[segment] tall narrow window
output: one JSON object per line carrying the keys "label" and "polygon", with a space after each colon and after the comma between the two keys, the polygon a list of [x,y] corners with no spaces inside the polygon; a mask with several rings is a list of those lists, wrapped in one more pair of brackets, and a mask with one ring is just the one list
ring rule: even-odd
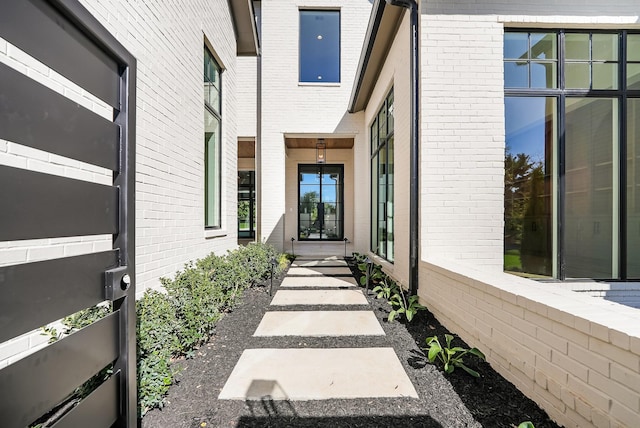
{"label": "tall narrow window", "polygon": [[220,79],[221,69],[209,50],[205,46],[204,53],[204,123],[205,183],[205,228],[221,228],[221,83]]}
{"label": "tall narrow window", "polygon": [[299,53],[299,82],[335,83],[340,82],[340,12],[336,10],[300,10]]}
{"label": "tall narrow window", "polygon": [[394,105],[393,90],[391,90],[372,124],[370,129],[371,141],[371,228],[371,251],[393,263],[394,257],[394,126],[393,113]]}
{"label": "tall narrow window", "polygon": [[238,238],[254,238],[256,226],[255,215],[256,208],[255,193],[255,171],[238,171]]}

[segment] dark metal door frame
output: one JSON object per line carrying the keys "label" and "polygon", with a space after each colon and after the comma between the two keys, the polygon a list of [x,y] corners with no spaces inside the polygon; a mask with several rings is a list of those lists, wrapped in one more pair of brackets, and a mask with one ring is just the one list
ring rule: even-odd
{"label": "dark metal door frame", "polygon": [[0,343],[104,301],[112,302],[113,312],[106,317],[0,370],[0,419],[3,427],[24,427],[50,411],[79,386],[112,362],[114,374],[61,418],[54,427],[97,426],[135,427],[137,423],[136,386],[135,255],[135,105],[136,59],[76,0],[4,0],[0,17],[0,36],[114,108],[113,121],[103,118],[7,66],[0,64],[0,138],[16,143],[106,168],[113,172],[113,184],[108,186],[0,165],[0,241],[108,234],[113,237],[113,250],[83,255],[0,267]]}

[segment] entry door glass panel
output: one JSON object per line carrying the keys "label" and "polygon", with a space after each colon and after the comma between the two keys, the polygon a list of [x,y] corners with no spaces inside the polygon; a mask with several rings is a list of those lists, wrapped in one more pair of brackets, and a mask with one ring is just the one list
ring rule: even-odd
{"label": "entry door glass panel", "polygon": [[256,226],[255,217],[255,171],[238,171],[238,238],[254,238]]}
{"label": "entry door glass panel", "polygon": [[343,165],[299,165],[299,183],[298,240],[341,240],[343,236]]}
{"label": "entry door glass panel", "polygon": [[567,98],[566,109],[565,181],[566,185],[564,242],[565,246],[564,260],[567,278],[617,278],[617,255],[618,217],[617,208],[619,191],[616,184],[618,175],[618,103],[617,99]]}

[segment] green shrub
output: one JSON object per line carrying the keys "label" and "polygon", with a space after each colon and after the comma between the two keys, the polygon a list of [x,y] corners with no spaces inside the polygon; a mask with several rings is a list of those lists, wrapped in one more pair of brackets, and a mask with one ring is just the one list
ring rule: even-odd
{"label": "green shrub", "polygon": [[153,408],[162,408],[165,403],[164,399],[169,389],[173,382],[174,374],[170,366],[170,355],[164,350],[156,350],[142,358],[138,359],[137,364],[138,409],[138,413],[140,417]]}
{"label": "green shrub", "polygon": [[[177,272],[173,279],[160,278],[167,294],[149,289],[136,303],[137,327],[137,365],[138,413],[141,418],[150,409],[163,407],[166,394],[173,383],[175,373],[171,366],[172,359],[183,355],[191,356],[199,345],[209,339],[216,323],[224,313],[232,308],[245,289],[270,277],[273,259],[277,263],[274,273],[280,273],[287,266],[289,259],[286,255],[280,254],[272,247],[263,243],[254,243],[229,252],[224,256],[211,255],[185,265],[183,270]],[[111,306],[101,305],[81,311],[64,319],[65,330],[61,333],[49,326],[42,330],[54,341],[64,334],[69,334],[96,321],[111,312]],[[112,374],[112,367],[108,366],[75,392],[74,397],[86,395]]]}
{"label": "green shrub", "polygon": [[213,282],[202,268],[188,262],[183,271],[178,272],[173,280],[165,278],[160,279],[167,292],[170,301],[174,307],[177,320],[177,335],[180,345],[181,353],[188,355],[190,350],[196,347],[210,335],[215,324],[221,318],[221,309],[224,305],[225,287]]}
{"label": "green shrub", "polygon": [[147,290],[142,297],[136,303],[137,327],[137,349],[138,359],[143,358],[151,353],[165,349],[171,354],[179,354],[181,350],[180,343],[176,334],[178,330],[178,322],[176,317],[175,308],[169,299],[168,295],[155,290]]}

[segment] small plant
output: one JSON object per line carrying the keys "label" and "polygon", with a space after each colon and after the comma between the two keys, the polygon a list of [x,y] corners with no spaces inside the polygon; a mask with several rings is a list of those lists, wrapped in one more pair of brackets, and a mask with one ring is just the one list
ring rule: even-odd
{"label": "small plant", "polygon": [[520,423],[518,426],[518,428],[535,428],[533,423],[529,421],[527,421]]}
{"label": "small plant", "polygon": [[383,278],[380,284],[373,288],[372,292],[376,293],[376,298],[379,299],[383,298],[387,300],[391,300],[392,296],[397,293],[399,288],[395,282],[387,278]]}
{"label": "small plant", "polygon": [[391,323],[395,317],[401,314],[404,314],[408,322],[411,322],[414,316],[421,310],[426,310],[426,307],[419,303],[419,297],[416,295],[406,297],[401,287],[397,287],[398,292],[393,295],[389,301],[393,308],[389,315],[388,320]]}
{"label": "small plant", "polygon": [[[371,264],[371,268],[369,277],[369,281],[374,284],[379,284],[386,276],[382,269],[381,265]],[[357,264],[358,269],[361,271],[360,283],[363,287],[367,285],[367,274],[366,276],[368,264],[367,262]]]}
{"label": "small plant", "polygon": [[466,349],[459,347],[451,347],[451,342],[454,337],[448,334],[445,334],[446,346],[443,348],[440,343],[437,336],[431,336],[426,339],[426,343],[429,347],[423,349],[428,349],[428,360],[433,363],[437,358],[444,365],[444,369],[447,374],[452,373],[457,366],[461,368],[474,377],[480,377],[479,373],[466,366],[463,361],[463,357],[467,354],[473,355],[484,361],[485,357],[483,353],[476,348]]}

